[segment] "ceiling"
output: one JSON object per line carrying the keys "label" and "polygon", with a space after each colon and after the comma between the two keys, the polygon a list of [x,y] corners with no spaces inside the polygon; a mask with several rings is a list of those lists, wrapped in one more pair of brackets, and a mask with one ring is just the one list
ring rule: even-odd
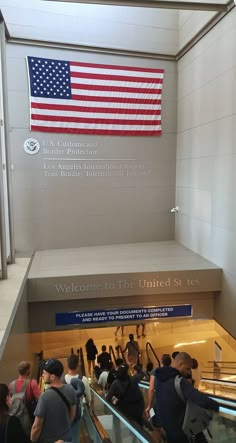
{"label": "ceiling", "polygon": [[[161,1],[161,9],[157,7],[160,0],[115,0],[119,5],[108,5],[109,0],[91,0],[91,2],[100,2],[104,4],[87,4],[85,0],[58,1],[50,0],[0,0],[0,7],[8,32],[8,36],[12,39],[22,39],[33,42],[35,41],[46,42],[68,45],[75,45],[86,48],[101,48],[119,51],[131,51],[143,54],[152,54],[170,56],[174,56],[196,36],[206,24],[217,16],[222,16],[222,12],[204,10],[200,11],[172,9],[180,4],[178,0],[166,1]],[[200,8],[206,8],[214,4],[222,5],[224,0],[203,0],[197,3]],[[151,1],[154,7],[143,7],[150,3]],[[169,4],[168,8],[163,8],[163,3]],[[123,5],[128,2],[136,7]],[[186,2],[187,8],[191,7],[190,3]]]}

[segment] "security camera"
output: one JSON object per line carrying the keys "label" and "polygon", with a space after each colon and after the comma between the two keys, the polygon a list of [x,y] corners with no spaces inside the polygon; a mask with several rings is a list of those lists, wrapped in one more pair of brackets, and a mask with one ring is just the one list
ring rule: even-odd
{"label": "security camera", "polygon": [[172,208],[170,212],[173,213],[178,213],[179,211],[179,207],[177,206],[173,208]]}

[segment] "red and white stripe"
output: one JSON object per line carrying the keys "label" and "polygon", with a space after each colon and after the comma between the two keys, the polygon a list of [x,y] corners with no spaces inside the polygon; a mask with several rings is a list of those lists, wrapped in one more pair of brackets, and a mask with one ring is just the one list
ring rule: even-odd
{"label": "red and white stripe", "polygon": [[61,133],[70,133],[108,135],[161,135],[161,104],[164,70],[158,69],[96,64],[70,62],[70,68],[72,99],[54,99],[31,97],[31,130],[38,131]]}

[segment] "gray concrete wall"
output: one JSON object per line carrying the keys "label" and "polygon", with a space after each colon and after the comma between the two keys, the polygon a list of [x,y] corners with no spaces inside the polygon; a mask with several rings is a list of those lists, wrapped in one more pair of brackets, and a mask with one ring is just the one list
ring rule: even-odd
{"label": "gray concrete wall", "polygon": [[[177,75],[175,62],[143,59],[84,53],[63,50],[7,44],[7,55],[8,89],[10,122],[10,146],[11,150],[15,232],[17,254],[26,255],[37,249],[46,249],[165,240],[174,239],[174,216],[169,212],[174,203],[175,187]],[[165,68],[163,92],[162,112],[163,134],[158,137],[131,137],[85,136],[29,132],[29,105],[27,72],[25,59],[27,55],[61,59],[113,64],[121,64],[146,67]],[[122,166],[122,176],[116,176],[113,172],[107,177],[86,176],[66,177],[52,175],[49,166],[58,167],[58,161],[49,161],[48,158],[57,157],[55,149],[63,149],[63,154],[71,158],[82,157],[87,159],[89,165],[101,164],[105,167],[109,167],[115,163],[111,159],[119,159]],[[24,141],[31,137],[37,139],[40,144],[40,151],[35,155],[27,155],[24,150]],[[76,149],[80,148],[85,151],[81,155],[67,152],[72,143]]]}
{"label": "gray concrete wall", "polygon": [[20,361],[25,360],[29,361],[33,364],[33,353],[31,353],[30,342],[28,315],[27,292],[25,287],[21,296],[20,302],[16,312],[12,326],[6,343],[4,349],[1,359],[0,364],[0,379],[2,383],[8,383],[14,379],[18,377],[18,372],[17,368]]}
{"label": "gray concrete wall", "polygon": [[176,181],[176,202],[179,206],[180,210],[176,217],[176,240],[201,255],[222,267],[224,271],[223,290],[216,300],[215,311],[215,317],[232,335],[236,336],[235,312],[236,308],[236,204],[235,196],[236,182],[236,147],[235,143],[236,135],[236,10],[235,8],[190,51],[178,62],[178,123]]}
{"label": "gray concrete wall", "polygon": [[206,25],[218,12],[212,11],[189,11],[179,10],[178,13],[178,50],[180,50]]}

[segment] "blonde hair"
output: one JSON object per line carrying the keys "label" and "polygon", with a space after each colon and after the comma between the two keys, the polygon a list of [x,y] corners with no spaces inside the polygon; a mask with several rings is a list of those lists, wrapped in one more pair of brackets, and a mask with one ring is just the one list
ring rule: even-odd
{"label": "blonde hair", "polygon": [[27,374],[28,371],[30,371],[30,363],[26,361],[23,361],[19,363],[18,367],[18,371],[20,375],[24,375]]}

